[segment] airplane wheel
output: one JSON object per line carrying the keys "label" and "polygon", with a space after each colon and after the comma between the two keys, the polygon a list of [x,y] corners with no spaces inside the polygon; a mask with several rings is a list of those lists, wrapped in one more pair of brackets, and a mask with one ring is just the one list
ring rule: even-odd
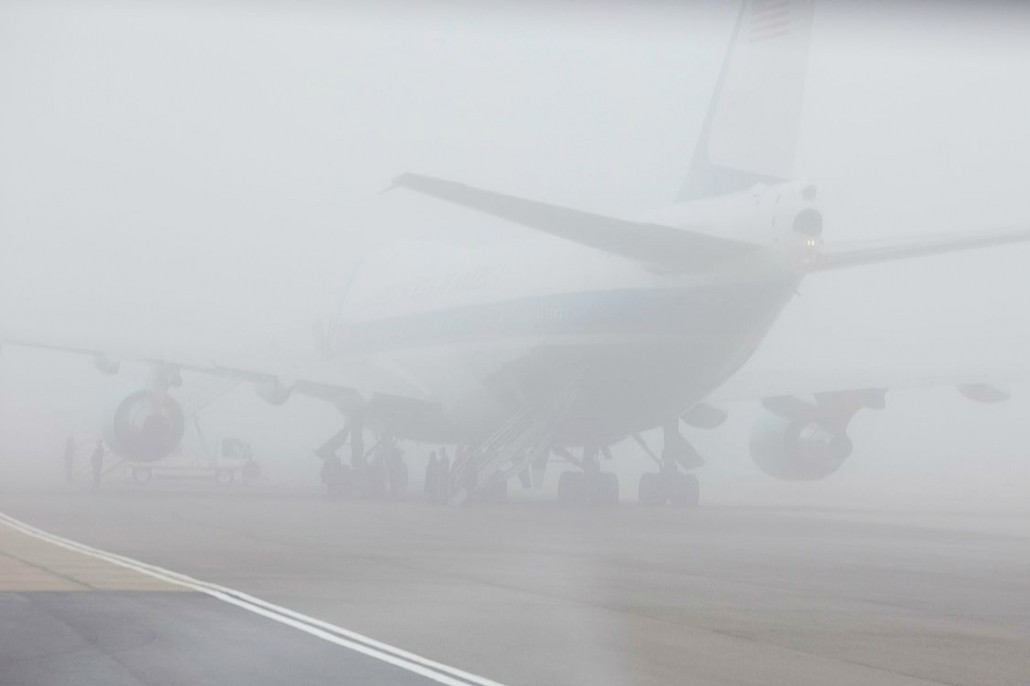
{"label": "airplane wheel", "polygon": [[218,484],[222,486],[228,486],[232,484],[235,479],[235,473],[231,470],[223,469],[216,472],[215,479]]}
{"label": "airplane wheel", "polygon": [[153,474],[151,469],[146,467],[137,467],[132,469],[131,474],[134,481],[138,484],[142,485],[148,483],[152,478]]}
{"label": "airplane wheel", "polygon": [[381,459],[374,459],[353,472],[356,483],[358,494],[363,497],[373,499],[382,499],[387,493],[387,471]]}
{"label": "airplane wheel", "polygon": [[599,475],[598,484],[598,496],[597,501],[599,505],[612,506],[617,505],[619,501],[619,483],[617,475],[608,471]]}
{"label": "airplane wheel", "polygon": [[662,485],[659,474],[655,473],[646,473],[640,478],[638,490],[638,500],[641,505],[650,506],[661,506],[665,501]]}
{"label": "airplane wheel", "polygon": [[327,490],[327,494],[330,499],[341,499],[351,496],[353,492],[353,471],[349,465],[336,464],[338,465],[327,474],[326,486]]}
{"label": "airplane wheel", "polygon": [[571,471],[562,473],[559,478],[558,491],[558,498],[559,502],[569,505],[576,505],[583,504],[586,499],[586,475],[581,472],[575,472]]}
{"label": "airplane wheel", "polygon": [[244,483],[248,483],[253,481],[260,477],[260,467],[259,463],[252,459],[250,459],[245,463],[241,469],[241,477]]}
{"label": "airplane wheel", "polygon": [[677,474],[674,478],[670,478],[668,482],[669,492],[669,500],[673,506],[692,508],[697,506],[699,502],[700,488],[698,480],[696,476],[692,474]]}

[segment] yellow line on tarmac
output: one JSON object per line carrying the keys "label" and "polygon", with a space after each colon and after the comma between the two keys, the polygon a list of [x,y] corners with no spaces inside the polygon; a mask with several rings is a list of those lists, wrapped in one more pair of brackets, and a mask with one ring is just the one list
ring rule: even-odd
{"label": "yellow line on tarmac", "polygon": [[6,526],[0,526],[0,592],[61,591],[117,590],[122,591],[183,591],[187,589],[109,562],[66,549]]}

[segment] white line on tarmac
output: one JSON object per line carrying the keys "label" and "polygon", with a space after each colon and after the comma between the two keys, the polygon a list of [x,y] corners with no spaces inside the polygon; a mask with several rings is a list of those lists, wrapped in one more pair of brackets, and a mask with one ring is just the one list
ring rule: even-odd
{"label": "white line on tarmac", "polygon": [[191,589],[327,641],[419,675],[446,686],[502,686],[502,684],[429,659],[335,625],[271,603],[230,588],[206,582],[150,564],[88,546],[44,531],[0,512],[0,522],[13,529],[60,547],[118,565],[172,584]]}

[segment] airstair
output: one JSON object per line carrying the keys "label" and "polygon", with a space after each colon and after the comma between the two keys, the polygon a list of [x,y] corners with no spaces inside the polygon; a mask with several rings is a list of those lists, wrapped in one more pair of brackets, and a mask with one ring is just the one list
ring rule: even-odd
{"label": "airstair", "polygon": [[565,392],[557,393],[551,402],[534,405],[524,405],[492,434],[486,439],[474,446],[461,457],[457,456],[449,474],[446,500],[453,505],[462,504],[479,495],[489,492],[491,486],[503,486],[512,475],[521,473],[538,460],[546,458],[550,451],[556,427],[569,408],[575,396],[575,387],[569,387]]}

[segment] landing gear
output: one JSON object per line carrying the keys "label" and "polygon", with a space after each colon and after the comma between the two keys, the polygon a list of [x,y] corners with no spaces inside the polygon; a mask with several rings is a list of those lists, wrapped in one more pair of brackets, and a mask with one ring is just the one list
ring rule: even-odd
{"label": "landing gear", "polygon": [[699,504],[700,492],[700,486],[696,475],[677,473],[666,479],[666,488],[670,504],[677,507],[695,507]]}
{"label": "landing gear", "polygon": [[[613,506],[619,503],[619,479],[614,473],[602,471],[598,457],[599,448],[585,447],[581,458],[577,459],[566,450],[557,451],[583,470],[566,472],[560,474],[558,486],[558,502],[567,505],[590,505]],[[608,455],[607,449],[604,454]]]}
{"label": "landing gear", "polygon": [[695,475],[682,473],[676,471],[664,473],[647,473],[642,476],[639,483],[638,494],[639,504],[647,506],[662,506],[668,504],[677,507],[693,508],[697,506],[699,502],[700,491],[698,479]]}
{"label": "landing gear", "polygon": [[610,472],[575,472],[571,471],[562,473],[559,478],[558,489],[558,502],[567,505],[591,505],[612,506],[619,503],[619,482],[617,476]]}
{"label": "landing gear", "polygon": [[[408,485],[408,470],[401,452],[392,436],[386,434],[366,453],[364,446],[363,428],[360,416],[353,416],[347,426],[323,444],[315,453],[323,460],[321,478],[326,487],[328,496],[333,499],[355,496],[374,499],[386,497],[400,498],[406,493]],[[351,456],[349,465],[344,465],[336,451],[349,442]]]}
{"label": "landing gear", "polygon": [[321,472],[321,479],[326,488],[327,496],[331,499],[339,499],[350,497],[353,492],[353,471],[349,465],[343,465],[338,456],[333,455],[324,459]]}
{"label": "landing gear", "polygon": [[661,457],[656,456],[638,434],[633,438],[659,466],[659,472],[644,474],[639,481],[638,498],[640,504],[646,506],[662,506],[668,504],[676,507],[691,508],[698,506],[700,495],[700,486],[696,476],[685,471],[702,465],[704,461],[693,447],[683,437],[678,430],[678,420],[663,425],[663,436],[664,446]]}
{"label": "landing gear", "polygon": [[665,503],[665,496],[662,482],[658,473],[646,473],[640,477],[638,492],[638,500],[641,505],[650,506],[659,506]]}
{"label": "landing gear", "polygon": [[563,504],[571,504],[578,503],[584,500],[585,487],[585,475],[580,472],[562,472],[559,478],[558,487],[558,501]]}

